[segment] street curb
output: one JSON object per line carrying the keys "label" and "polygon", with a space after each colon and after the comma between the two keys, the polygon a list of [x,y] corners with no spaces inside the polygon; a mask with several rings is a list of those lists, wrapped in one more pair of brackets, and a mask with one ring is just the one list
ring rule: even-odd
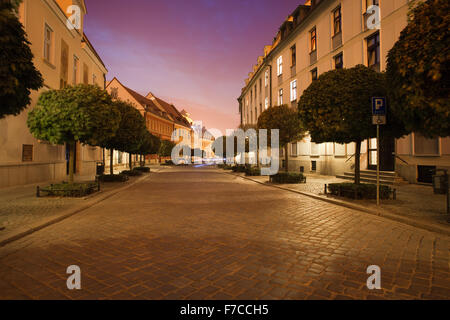
{"label": "street curb", "polygon": [[[150,178],[150,174],[144,176],[139,178],[133,182],[125,186],[109,191],[105,193],[99,193],[95,194],[91,197],[83,198],[90,201],[80,207],[75,209],[71,209],[64,211],[62,215],[61,215],[56,218],[51,218],[46,222],[37,224],[29,229],[25,231],[20,232],[12,236],[7,237],[6,239],[0,240],[0,249],[10,243],[18,240],[52,225],[62,221],[93,206],[113,196],[118,193],[127,189],[149,178]],[[155,172],[149,172],[152,173],[157,173]],[[158,172],[162,170],[158,170]]]}
{"label": "street curb", "polygon": [[429,224],[425,222],[418,221],[410,219],[406,217],[392,214],[386,212],[369,209],[365,207],[353,204],[340,200],[327,198],[308,192],[295,190],[280,186],[267,184],[251,178],[227,172],[223,172],[224,174],[228,174],[248,180],[269,187],[271,187],[295,193],[336,205],[363,212],[380,217],[386,218],[398,222],[411,226],[433,232],[445,235],[446,236],[450,236],[450,231],[447,229],[438,225],[433,224]]}

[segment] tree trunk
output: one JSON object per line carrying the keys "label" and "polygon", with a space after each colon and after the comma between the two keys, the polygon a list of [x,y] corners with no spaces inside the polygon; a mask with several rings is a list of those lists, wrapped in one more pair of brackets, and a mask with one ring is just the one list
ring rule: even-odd
{"label": "tree trunk", "polygon": [[360,184],[360,164],[361,146],[362,142],[361,141],[357,141],[356,143],[355,160],[355,181],[354,179],[355,184]]}
{"label": "tree trunk", "polygon": [[129,153],[129,169],[132,170],[133,169],[132,160],[132,155],[133,154]]}
{"label": "tree trunk", "polygon": [[285,163],[286,167],[285,170],[287,174],[289,172],[288,159],[288,148],[289,144],[286,144],[284,148],[285,150]]}
{"label": "tree trunk", "polygon": [[76,142],[70,142],[69,145],[69,184],[73,184],[74,182],[74,167],[75,161],[74,163],[75,150]]}
{"label": "tree trunk", "polygon": [[110,149],[110,174],[113,175],[114,175],[113,162],[114,149]]}
{"label": "tree trunk", "polygon": [[102,151],[102,158],[103,166],[106,167],[106,161],[105,148],[103,148]]}

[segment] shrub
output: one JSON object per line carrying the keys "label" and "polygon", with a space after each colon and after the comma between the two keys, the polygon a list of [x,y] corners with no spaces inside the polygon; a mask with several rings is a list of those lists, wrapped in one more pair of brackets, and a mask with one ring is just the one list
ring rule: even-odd
{"label": "shrub", "polygon": [[249,167],[251,168],[246,168],[245,174],[247,175],[245,176],[261,176],[261,169],[257,167]]}
{"label": "shrub", "polygon": [[281,172],[277,174],[270,177],[270,182],[284,184],[289,184],[306,183],[306,178],[303,174],[299,173],[291,173]]}
{"label": "shrub", "polygon": [[126,170],[121,172],[122,175],[133,176],[140,176],[144,174],[140,171],[136,170]]}
{"label": "shrub", "polygon": [[92,182],[90,183],[75,183],[71,184],[65,183],[57,184],[53,184],[47,187],[40,189],[40,192],[45,192],[48,196],[69,197],[81,197],[86,196],[99,191],[99,186],[97,182]]}
{"label": "shrub", "polygon": [[236,173],[245,173],[247,169],[247,166],[241,165],[237,165],[233,166],[231,170]]}
{"label": "shrub", "polygon": [[129,180],[129,178],[127,175],[121,174],[117,174],[119,175],[102,175],[99,177],[99,181],[104,182],[125,182]]}
{"label": "shrub", "polygon": [[[376,199],[377,195],[377,190],[375,184],[365,184],[343,183],[328,184],[328,192],[333,195],[338,196],[354,199]],[[380,199],[389,199],[392,192],[392,190],[390,187],[382,185],[380,188]]]}
{"label": "shrub", "polygon": [[218,164],[218,168],[226,170],[232,170],[233,166],[226,164]]}
{"label": "shrub", "polygon": [[174,164],[172,160],[167,160],[169,161],[164,161],[166,162],[160,164],[163,166],[173,166]]}
{"label": "shrub", "polygon": [[132,170],[134,170],[139,171],[145,173],[149,173],[151,171],[149,167],[137,167]]}

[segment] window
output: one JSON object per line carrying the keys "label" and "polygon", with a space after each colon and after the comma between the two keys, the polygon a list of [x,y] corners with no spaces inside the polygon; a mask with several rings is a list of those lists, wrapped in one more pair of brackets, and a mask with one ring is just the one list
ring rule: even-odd
{"label": "window", "polygon": [[251,90],[250,93],[250,103],[254,102],[253,101],[253,90]]}
{"label": "window", "polygon": [[255,96],[255,102],[257,99],[257,86],[256,84],[254,88]]}
{"label": "window", "polygon": [[61,55],[60,83],[60,89],[67,87],[68,82],[69,64],[69,48],[65,41],[61,40]]}
{"label": "window", "polygon": [[283,89],[279,89],[278,102],[278,104],[279,106],[283,104]]}
{"label": "window", "polygon": [[33,160],[33,145],[23,145],[22,154],[22,161],[25,162],[32,162]]}
{"label": "window", "polygon": [[76,85],[78,80],[79,59],[74,54],[73,61],[73,81],[72,81],[74,85]]}
{"label": "window", "polygon": [[367,47],[368,63],[368,67],[369,67],[377,71],[379,71],[380,67],[380,39],[379,32],[378,32],[368,38],[367,39]]}
{"label": "window", "polygon": [[311,52],[313,52],[317,50],[317,35],[316,28],[315,28],[310,31],[311,48]]}
{"label": "window", "polygon": [[88,83],[89,85],[89,70],[87,65],[85,63],[83,66],[83,83],[87,85]]}
{"label": "window", "polygon": [[334,35],[335,35],[341,32],[342,23],[341,22],[341,7],[339,7],[333,12],[334,30]]}
{"label": "window", "polygon": [[96,85],[97,83],[97,78],[95,74],[93,74],[93,84]]}
{"label": "window", "polygon": [[269,106],[269,99],[267,96],[265,99],[265,110],[267,110]]}
{"label": "window", "polygon": [[269,70],[266,70],[265,73],[265,87],[268,87],[269,83]]}
{"label": "window", "polygon": [[296,64],[296,45],[295,45],[291,47],[291,58],[292,64],[290,65],[295,66]]}
{"label": "window", "polygon": [[293,80],[290,84],[290,94],[291,102],[296,101],[297,99],[297,80]]}
{"label": "window", "polygon": [[118,99],[118,88],[111,88],[111,97],[114,99]]}
{"label": "window", "polygon": [[281,55],[277,60],[277,74],[278,76],[282,75],[283,71],[283,60]]}
{"label": "window", "polygon": [[263,111],[263,107],[261,102],[260,105],[260,115]]}
{"label": "window", "polygon": [[297,156],[297,143],[292,143],[291,146],[291,155],[293,156]]}
{"label": "window", "polygon": [[342,69],[343,67],[343,53],[342,53],[338,54],[338,55],[334,57],[335,69]]}
{"label": "window", "polygon": [[366,0],[366,9],[373,5],[379,6],[379,0]]}
{"label": "window", "polygon": [[436,156],[440,154],[439,138],[434,138],[432,139],[426,138],[422,135],[417,133],[414,133],[414,154],[417,155],[434,155]]}
{"label": "window", "polygon": [[47,62],[51,62],[52,58],[53,42],[53,30],[46,24],[45,23],[44,40],[44,58]]}
{"label": "window", "polygon": [[318,76],[318,71],[316,67],[315,70],[314,68],[311,72],[311,76],[312,80],[313,81],[317,80]]}
{"label": "window", "polygon": [[259,81],[260,93],[262,93],[262,78],[260,78]]}

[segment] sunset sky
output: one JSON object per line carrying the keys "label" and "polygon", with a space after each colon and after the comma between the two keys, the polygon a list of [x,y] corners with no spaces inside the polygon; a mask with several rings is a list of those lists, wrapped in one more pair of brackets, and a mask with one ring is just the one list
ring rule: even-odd
{"label": "sunset sky", "polygon": [[174,104],[179,110],[186,109],[194,120],[202,120],[208,128],[216,128],[222,130],[236,128],[239,124],[238,99],[246,78],[258,56],[262,54],[264,45],[271,44],[274,36],[285,19],[304,0],[126,0],[86,0],[88,12],[85,22],[85,32],[109,69],[108,81],[115,76],[125,85],[144,95],[150,91],[157,96]]}

